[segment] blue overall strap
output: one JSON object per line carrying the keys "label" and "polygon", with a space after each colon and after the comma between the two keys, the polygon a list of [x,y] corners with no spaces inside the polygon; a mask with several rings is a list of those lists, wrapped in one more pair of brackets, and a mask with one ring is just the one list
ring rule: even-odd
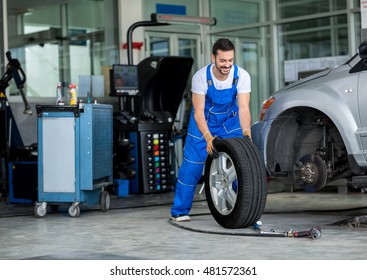
{"label": "blue overall strap", "polygon": [[232,88],[237,86],[238,81],[239,77],[238,76],[238,66],[234,64],[233,67],[234,65],[234,73],[233,77]]}
{"label": "blue overall strap", "polygon": [[211,76],[210,69],[212,65],[213,64],[209,64],[207,67],[206,72],[207,81],[208,87],[214,86],[213,85],[213,81]]}

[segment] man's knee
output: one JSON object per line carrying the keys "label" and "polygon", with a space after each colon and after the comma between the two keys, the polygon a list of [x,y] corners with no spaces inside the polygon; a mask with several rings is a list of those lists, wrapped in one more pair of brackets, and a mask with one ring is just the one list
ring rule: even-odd
{"label": "man's knee", "polygon": [[202,163],[194,163],[190,162],[185,159],[184,159],[178,174],[178,182],[182,184],[187,186],[196,187],[197,183],[202,175],[204,164]]}

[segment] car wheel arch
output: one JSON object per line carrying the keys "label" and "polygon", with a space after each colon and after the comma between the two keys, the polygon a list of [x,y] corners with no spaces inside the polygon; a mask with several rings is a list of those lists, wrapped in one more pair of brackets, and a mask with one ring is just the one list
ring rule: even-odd
{"label": "car wheel arch", "polygon": [[[272,123],[268,136],[268,140],[266,146],[266,167],[271,176],[280,177],[285,177],[290,175],[292,171],[294,162],[305,154],[311,154],[316,152],[319,147],[318,143],[320,142],[323,135],[322,121],[327,124],[338,146],[337,148],[341,150],[346,148],[343,140],[337,127],[331,119],[325,114],[316,109],[307,107],[296,107],[288,110],[279,115]],[[319,121],[319,125],[315,124],[315,121]],[[295,147],[293,150],[288,147]]]}
{"label": "car wheel arch", "polygon": [[[356,113],[351,111],[349,107],[352,106],[351,101],[346,102],[346,100],[335,97],[336,93],[332,91],[325,92],[321,92],[317,90],[311,91],[301,90],[294,90],[291,95],[283,95],[276,97],[276,100],[268,112],[272,112],[266,117],[274,119],[273,123],[279,119],[290,114],[293,112],[301,110],[308,110],[319,113],[330,119],[338,130],[345,144],[348,154],[361,154],[362,151],[360,139],[356,132],[360,127],[359,115]],[[322,102],[317,103],[315,100],[321,99],[317,97],[322,95]],[[331,107],[330,104],[334,104]]]}

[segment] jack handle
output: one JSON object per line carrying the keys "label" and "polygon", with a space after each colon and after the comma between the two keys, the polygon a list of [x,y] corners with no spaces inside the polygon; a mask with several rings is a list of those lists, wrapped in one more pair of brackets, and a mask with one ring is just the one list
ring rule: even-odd
{"label": "jack handle", "polygon": [[7,79],[10,80],[12,76],[13,77],[18,88],[20,92],[25,108],[23,113],[25,114],[32,115],[32,112],[29,105],[24,92],[23,89],[26,80],[26,76],[24,72],[18,59],[13,59],[11,56],[11,52],[7,50],[6,55],[6,56],[9,62],[8,63],[5,76],[6,74],[9,78]]}

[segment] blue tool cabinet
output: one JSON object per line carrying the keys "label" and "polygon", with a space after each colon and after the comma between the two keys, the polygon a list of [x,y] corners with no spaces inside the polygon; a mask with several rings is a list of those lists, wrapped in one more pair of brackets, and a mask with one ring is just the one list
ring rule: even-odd
{"label": "blue tool cabinet", "polygon": [[36,217],[44,217],[47,213],[47,205],[56,206],[61,203],[71,203],[68,212],[71,217],[76,217],[80,215],[80,204],[85,203],[88,207],[99,203],[102,211],[108,211],[110,203],[109,193],[104,188],[113,184],[112,166],[113,162],[113,133],[112,129],[113,110],[112,105],[100,104],[85,104],[81,109],[77,106],[57,106],[37,105],[38,149],[38,200],[35,204],[34,209]]}

